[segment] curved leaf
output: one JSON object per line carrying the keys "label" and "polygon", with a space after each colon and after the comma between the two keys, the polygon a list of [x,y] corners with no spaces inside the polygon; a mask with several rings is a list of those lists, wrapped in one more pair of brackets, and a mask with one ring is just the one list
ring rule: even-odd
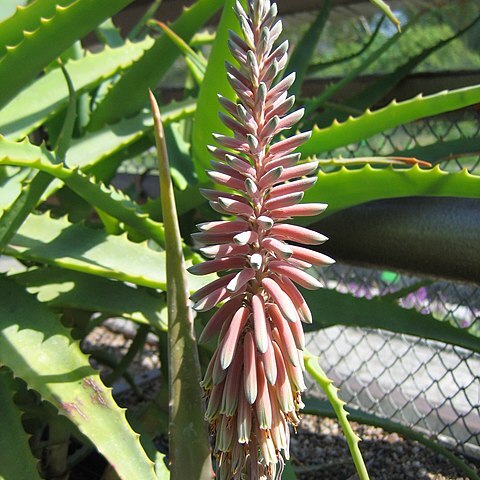
{"label": "curved leaf", "polygon": [[6,254],[29,260],[100,276],[129,282],[154,288],[165,289],[166,285],[164,266],[164,253],[152,250],[144,244],[139,244],[129,241],[126,235],[117,236],[109,235],[101,230],[90,229],[81,224],[70,224],[66,218],[54,219],[47,214],[40,215],[31,214],[12,239],[6,250]]}
{"label": "curved leaf", "polygon": [[[154,88],[157,83],[163,76],[178,56],[180,52],[166,35],[161,35],[155,43],[133,66],[128,69],[109,91],[92,115],[89,130],[97,130],[106,124],[117,121],[123,117],[137,113],[147,102],[148,98],[146,94],[148,88]],[[225,0],[199,0],[190,7],[185,9],[179,18],[172,24],[171,28],[175,33],[188,42],[194,34],[223,4]]]}
{"label": "curved leaf", "polygon": [[46,306],[38,302],[13,281],[0,276],[0,287],[3,299],[0,305],[0,363],[6,365],[31,388],[36,390],[47,400],[57,407],[60,413],[68,417],[108,460],[115,468],[120,477],[125,480],[144,480],[156,478],[153,468],[153,462],[149,460],[139,441],[139,435],[132,430],[126,419],[124,411],[117,406],[111,394],[111,390],[105,387],[97,373],[91,368],[87,356],[81,352],[78,343],[73,342],[68,330],[59,322]]}
{"label": "curved leaf", "polygon": [[51,182],[52,178],[43,172],[37,172],[35,176],[27,182],[23,183],[20,193],[14,201],[4,209],[0,218],[0,252],[2,252],[14,234],[18,229],[25,219],[36,206],[48,186]]}
{"label": "curved leaf", "polygon": [[56,140],[54,148],[58,162],[64,162],[65,158],[65,154],[69,147],[72,139],[76,118],[79,114],[77,111],[76,92],[70,77],[65,67],[61,63],[61,69],[68,87],[69,96],[68,97],[68,105],[63,122],[62,127]]}
{"label": "curved leaf", "polygon": [[480,342],[478,337],[471,334],[467,331],[451,325],[445,321],[436,320],[433,316],[422,314],[413,309],[404,309],[394,302],[384,300],[380,297],[369,300],[364,298],[357,298],[352,295],[339,293],[333,290],[324,289],[314,292],[303,291],[305,297],[314,314],[314,325],[305,327],[308,331],[340,324],[351,327],[374,328],[415,336],[462,347],[480,353]]}
{"label": "curved leaf", "polygon": [[[18,196],[10,204],[6,205],[5,209],[0,218],[0,252],[2,252],[14,234],[16,232],[30,212],[34,210],[40,199],[51,182],[52,178],[44,172],[37,172],[31,175],[27,182],[23,182],[21,190]],[[63,131],[66,127],[71,131],[66,133],[67,135],[65,142],[69,142],[74,119],[75,109],[75,95],[72,89],[72,86],[67,77],[70,101],[65,125]],[[59,164],[60,159],[52,156],[51,161]],[[28,172],[28,168],[23,170]]]}
{"label": "curved leaf", "polygon": [[25,31],[34,31],[40,26],[41,18],[48,18],[54,15],[56,6],[60,5],[63,7],[67,6],[76,0],[45,0],[41,1],[31,2],[26,6],[19,5],[13,14],[0,24],[0,57],[6,53],[6,47],[9,45],[17,45],[22,39]]}
{"label": "curved leaf", "polygon": [[411,99],[401,102],[393,101],[385,107],[372,112],[368,110],[362,115],[358,117],[350,117],[343,123],[335,122],[330,126],[320,129],[315,126],[310,139],[298,149],[304,157],[314,155],[333,150],[342,146],[354,143],[360,140],[402,124],[410,122],[426,117],[436,115],[475,104],[480,102],[480,84],[455,90],[439,92],[425,97],[421,94]]}
{"label": "curved leaf", "polygon": [[109,46],[113,48],[120,47],[125,43],[121,35],[120,28],[116,27],[112,19],[113,18],[108,18],[97,27],[95,31],[96,35],[104,45]]}
{"label": "curved leaf", "polygon": [[142,16],[133,27],[130,31],[128,35],[128,39],[135,39],[139,37],[143,30],[147,25],[149,20],[154,16],[161,4],[163,0],[153,0]]}
{"label": "curved leaf", "polygon": [[[480,139],[474,137],[443,141],[438,141],[428,145],[418,145],[412,148],[393,151],[390,155],[395,156],[414,157],[431,163],[436,164],[448,159],[471,155],[480,154]],[[455,167],[455,171],[457,171],[459,167]]]}
{"label": "curved leaf", "polygon": [[199,85],[203,82],[206,68],[207,62],[201,53],[196,52],[180,37],[162,22],[158,22],[159,26],[182,53],[184,55],[186,62],[195,81]]}
{"label": "curved leaf", "polygon": [[[21,139],[66,106],[68,102],[68,90],[63,76],[60,69],[56,68],[52,70],[19,93],[10,103],[0,110],[0,133],[9,139],[16,140]],[[89,52],[81,59],[68,61],[65,66],[74,86],[77,95],[100,85],[105,79],[110,78],[130,65],[148,48],[153,44],[153,39],[148,37],[141,42],[136,43],[126,42],[123,46],[116,48],[105,47],[101,52],[93,54]]]}
{"label": "curved leaf", "polygon": [[[318,181],[305,195],[305,202],[320,201],[328,203],[329,207],[321,217],[324,218],[343,209],[366,202],[379,199],[412,196],[456,196],[476,198],[480,198],[480,176],[470,174],[466,169],[456,173],[448,173],[440,169],[438,165],[431,169],[423,169],[416,165],[407,169],[394,168],[390,166],[383,168],[374,168],[368,164],[358,169],[350,169],[343,167],[336,171],[327,173],[322,171],[318,172]],[[310,217],[307,221],[311,223],[315,220]]]}
{"label": "curved leaf", "polygon": [[25,182],[30,172],[26,169],[21,169],[17,167],[0,167],[0,211],[4,210],[7,207],[16,199],[21,192],[23,183]]}
{"label": "curved leaf", "polygon": [[36,294],[39,301],[47,303],[50,308],[71,308],[102,313],[113,316],[120,316],[138,323],[149,324],[160,330],[166,330],[167,324],[160,312],[166,303],[164,297],[145,289],[132,287],[122,282],[70,270],[48,267],[31,270],[10,276],[16,282],[26,287],[29,292]]}
{"label": "curved leaf", "polygon": [[376,25],[374,30],[365,44],[355,52],[351,54],[344,57],[337,58],[327,61],[311,64],[308,69],[308,73],[312,73],[317,72],[338,64],[350,61],[359,56],[363,54],[372,44],[377,36],[386,16],[382,16]]}
{"label": "curved leaf", "polygon": [[[0,78],[2,78],[2,87],[0,91],[0,107],[5,105],[17,93],[23,88],[46,66],[64,51],[76,40],[85,35],[103,20],[111,16],[133,1],[131,0],[111,0],[99,3],[98,0],[81,0],[70,4],[64,7],[56,6],[53,16],[41,19],[37,30],[24,32],[23,38],[19,43],[8,47],[8,53],[0,59]],[[15,75],[10,74],[15,71]]]}
{"label": "curved leaf", "polygon": [[0,416],[0,478],[5,479],[23,479],[40,480],[40,476],[37,469],[37,461],[33,456],[28,441],[28,436],[24,430],[21,419],[20,411],[17,408],[12,398],[15,392],[11,375],[5,368],[0,367],[0,410],[2,413]]}
{"label": "curved leaf", "polygon": [[397,42],[414,23],[416,19],[413,19],[402,32],[397,33],[386,41],[379,47],[368,55],[368,57],[363,60],[362,63],[355,68],[349,71],[342,79],[326,88],[321,94],[311,99],[306,102],[306,117],[313,113],[317,109],[322,106],[336,93],[354,80],[380,57]]}
{"label": "curved leaf", "polygon": [[[165,230],[168,319],[169,394],[169,457],[173,479],[207,479],[211,477],[212,467],[209,441],[205,426],[205,407],[200,386],[201,373],[197,347],[194,336],[193,321],[193,310],[190,305],[187,275],[174,196],[165,137],[159,110],[153,94],[150,90],[150,98],[155,126],[155,136],[157,152],[161,199]],[[185,450],[185,432],[188,432],[190,452]]]}
{"label": "curved leaf", "polygon": [[382,0],[369,0],[386,15],[395,26],[399,32],[401,31],[401,27],[400,22],[393,12],[388,4]]}
{"label": "curved leaf", "polygon": [[324,391],[332,407],[345,435],[350,452],[357,471],[358,476],[360,480],[369,480],[369,476],[358,445],[360,440],[351,427],[347,418],[348,412],[344,409],[345,403],[338,396],[338,388],[334,387],[332,380],[328,378],[323,370],[320,366],[317,358],[307,353],[304,354],[305,362],[305,368],[314,379],[321,387]]}
{"label": "curved leaf", "polygon": [[[151,249],[145,244],[140,244],[129,241],[125,234],[120,236],[109,235],[101,230],[95,230],[87,227],[82,224],[71,224],[65,218],[57,219],[50,218],[47,213],[42,215],[30,215],[14,237],[7,248],[6,254],[37,262],[99,276],[115,279],[162,290],[166,290],[165,265],[165,254]],[[204,277],[189,275],[189,283],[193,291],[215,278],[214,276]]]}

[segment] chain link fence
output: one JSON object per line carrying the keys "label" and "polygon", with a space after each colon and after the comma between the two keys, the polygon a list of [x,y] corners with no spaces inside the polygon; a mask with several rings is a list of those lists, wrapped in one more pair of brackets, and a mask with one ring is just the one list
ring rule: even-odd
{"label": "chain link fence", "polygon": [[[312,353],[319,355],[322,367],[340,389],[341,397],[351,406],[419,430],[429,437],[436,438],[463,454],[480,457],[480,355],[464,349],[420,338],[379,330],[342,327],[332,327],[310,335],[307,347]],[[422,278],[396,273],[339,264],[319,272],[328,288],[359,297],[371,298],[388,294],[418,283],[419,288],[400,299],[399,304],[405,308],[412,308],[475,334],[480,335],[480,289],[478,285]],[[476,139],[480,145],[480,112],[473,108],[400,126],[354,145],[331,152],[331,156],[354,157],[384,155],[426,146],[438,141],[447,142]],[[442,169],[453,172],[466,168],[470,173],[480,174],[480,155],[477,148],[475,153],[463,153],[436,159]],[[312,385],[315,393],[321,396],[321,392]]]}

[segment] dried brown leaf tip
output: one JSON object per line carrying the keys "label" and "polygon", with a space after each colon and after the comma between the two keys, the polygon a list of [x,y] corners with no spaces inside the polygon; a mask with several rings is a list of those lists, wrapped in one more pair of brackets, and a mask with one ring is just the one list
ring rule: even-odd
{"label": "dried brown leaf tip", "polygon": [[238,97],[237,104],[221,96],[219,100],[225,112],[220,113],[221,120],[232,132],[231,136],[213,135],[218,146],[210,146],[213,169],[207,173],[212,180],[231,191],[201,190],[214,210],[225,216],[225,220],[202,223],[193,238],[203,244],[202,253],[211,260],[191,267],[191,273],[202,274],[225,271],[220,278],[200,289],[192,297],[196,311],[205,311],[221,304],[201,334],[200,341],[205,343],[218,335],[218,344],[202,383],[208,400],[206,416],[216,434],[217,475],[221,480],[240,479],[279,479],[289,455],[290,424],[296,426],[299,420],[298,413],[302,406],[301,393],[305,388],[302,350],[305,342],[301,322],[311,323],[312,315],[297,285],[309,289],[320,288],[320,282],[307,271],[310,267],[332,264],[333,260],[325,255],[291,243],[314,245],[322,244],[327,238],[318,232],[283,222],[294,217],[322,214],[327,205],[319,203],[300,204],[305,191],[315,183],[315,178],[307,177],[317,170],[317,162],[298,163],[300,155],[294,152],[311,134],[300,133],[272,144],[273,137],[297,124],[304,110],[288,113],[295,101],[287,92],[294,80],[294,75],[275,81],[286,65],[288,41],[275,46],[282,30],[281,21],[276,19],[277,7],[268,0],[248,0],[246,12],[238,1],[235,7],[243,36],[230,32],[229,47],[238,65],[226,64],[228,79]]}

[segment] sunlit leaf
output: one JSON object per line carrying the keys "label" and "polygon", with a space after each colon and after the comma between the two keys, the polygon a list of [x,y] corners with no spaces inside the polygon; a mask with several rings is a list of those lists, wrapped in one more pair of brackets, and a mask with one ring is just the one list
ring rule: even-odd
{"label": "sunlit leaf", "polygon": [[123,480],[143,479],[155,479],[153,464],[146,455],[139,441],[139,437],[131,428],[126,419],[124,410],[120,409],[112,398],[111,391],[104,386],[97,373],[91,368],[87,356],[81,352],[78,343],[73,342],[69,332],[47,308],[14,282],[2,276],[0,280],[0,288],[2,295],[0,306],[0,363],[6,365],[31,388],[37,390],[43,398],[57,407],[60,413],[68,417],[80,430],[112,464]]}

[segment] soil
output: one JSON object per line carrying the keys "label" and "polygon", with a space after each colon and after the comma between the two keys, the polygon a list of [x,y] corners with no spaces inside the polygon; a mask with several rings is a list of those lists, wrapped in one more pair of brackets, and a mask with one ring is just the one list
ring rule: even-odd
{"label": "soil", "polygon": [[[351,422],[353,429],[362,440],[360,446],[371,480],[467,480],[468,478],[445,458],[417,442],[407,440],[395,433],[389,433],[379,428]],[[299,480],[353,480],[357,478],[345,438],[337,421],[327,418],[305,415],[298,429],[298,435],[292,435],[291,444],[291,455],[293,465]],[[478,472],[480,463],[466,462]]]}

